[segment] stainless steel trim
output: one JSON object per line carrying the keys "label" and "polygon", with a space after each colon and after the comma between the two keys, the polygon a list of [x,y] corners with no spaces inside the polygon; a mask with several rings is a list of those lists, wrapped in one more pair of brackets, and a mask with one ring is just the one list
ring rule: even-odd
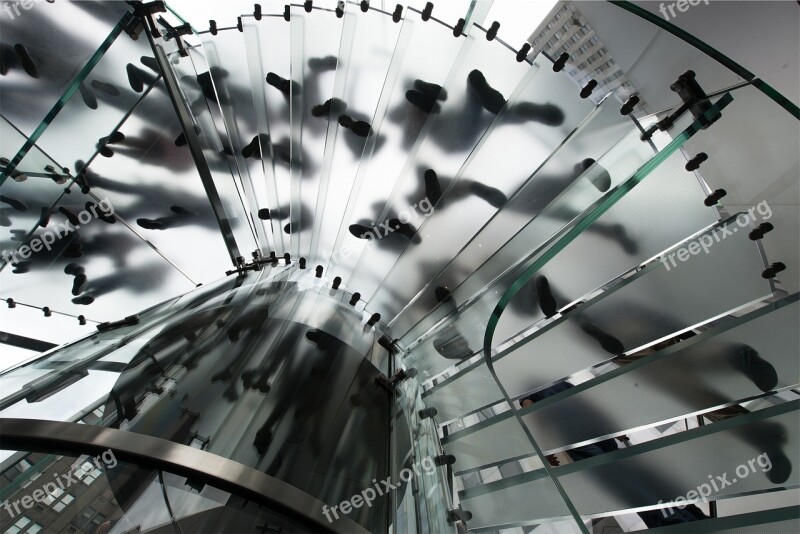
{"label": "stainless steel trim", "polygon": [[110,449],[118,460],[186,476],[263,504],[320,532],[368,533],[361,525],[342,515],[330,523],[322,512],[325,503],[282,481],[239,463],[202,450],[146,435],[108,428],[75,423],[15,418],[0,418],[0,448],[10,450],[31,450],[86,454],[95,454]]}

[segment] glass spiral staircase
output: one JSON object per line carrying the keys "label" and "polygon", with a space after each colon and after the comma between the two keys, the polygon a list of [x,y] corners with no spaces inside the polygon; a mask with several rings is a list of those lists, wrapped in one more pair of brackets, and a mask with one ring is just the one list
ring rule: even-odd
{"label": "glass spiral staircase", "polygon": [[[3,532],[591,532],[652,529],[663,532],[795,532],[799,524],[798,226],[767,222],[798,186],[798,108],[764,82],[697,39],[627,2],[591,3],[623,31],[652,33],[651,62],[669,49],[668,76],[674,83],[643,96],[605,90],[566,45],[559,56],[504,42],[502,27],[487,18],[490,2],[463,1],[462,18],[440,21],[435,5],[390,7],[376,2],[263,2],[240,16],[194,29],[162,2],[59,2],[41,4],[2,26],[0,236],[5,254],[0,265],[0,296],[31,333],[69,322],[86,336],[0,374],[0,495]],[[73,470],[80,480],[38,501],[33,490]],[[367,505],[351,499],[385,480],[398,486]],[[576,36],[589,24],[578,14],[569,23]],[[90,462],[112,450],[115,465]]]}

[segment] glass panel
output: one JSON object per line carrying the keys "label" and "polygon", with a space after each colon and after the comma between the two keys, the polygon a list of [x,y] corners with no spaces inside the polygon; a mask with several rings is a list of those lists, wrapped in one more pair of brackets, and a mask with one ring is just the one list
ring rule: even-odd
{"label": "glass panel", "polygon": [[[270,103],[266,97],[265,84],[266,72],[263,67],[262,55],[276,56],[279,54],[262,54],[262,43],[265,38],[260,32],[261,25],[269,25],[262,33],[279,32],[283,28],[287,37],[289,27],[280,15],[275,14],[264,18],[254,25],[247,17],[247,23],[243,23],[244,37],[246,46],[254,113],[257,131],[264,134],[250,141],[255,149],[251,157],[260,160],[262,174],[251,174],[255,177],[253,186],[256,197],[259,201],[259,209],[254,218],[254,225],[262,225],[273,250],[282,256],[284,249],[284,232],[280,222],[280,205],[274,157],[272,153],[272,129],[270,123],[271,115],[267,113]],[[269,209],[269,218],[266,218],[262,209]],[[288,48],[288,37],[283,43],[284,48]]]}
{"label": "glass panel", "polygon": [[[426,212],[397,205],[411,215],[412,224],[418,227],[421,243],[407,247],[388,273],[370,301],[372,306],[394,315],[425,286],[430,290],[430,281],[452,262],[459,262],[458,255],[497,212],[512,203],[514,195],[593,109],[591,103],[580,98],[574,83],[562,74],[552,72],[552,62],[540,55],[510,95],[508,101],[464,162],[464,153],[454,153],[427,143],[417,155],[417,169],[414,177],[420,194],[406,198],[420,207],[423,198],[428,198],[430,211]],[[445,130],[455,127],[438,121],[429,135],[435,139],[451,139],[455,136]],[[500,47],[495,47],[496,58],[487,64],[505,64],[513,62],[513,53]],[[435,204],[430,198],[439,184],[443,198]],[[428,165],[436,175],[426,174]]]}
{"label": "glass panel", "polygon": [[2,50],[4,68],[8,68],[0,79],[0,106],[6,119],[17,126],[25,135],[30,136],[52,108],[70,86],[77,75],[130,7],[123,2],[82,2],[37,2],[26,6],[9,4],[9,11],[4,11]]}
{"label": "glass panel", "polygon": [[511,486],[505,479],[459,492],[462,508],[472,513],[472,518],[468,524],[473,529],[488,527],[512,527],[522,523],[527,525],[559,521],[558,532],[581,532],[580,528],[572,518],[569,511],[553,481],[542,471],[518,477]]}
{"label": "glass panel", "polygon": [[[88,160],[106,143],[105,149],[100,152],[110,158],[117,151],[117,139],[111,137],[115,127],[137,104],[144,93],[157,79],[156,72],[145,66],[141,58],[152,60],[152,50],[144,37],[133,40],[123,31],[113,43],[74,93],[38,139],[37,144],[63,166],[71,167],[77,173],[81,171]],[[27,162],[27,154],[20,165],[21,169],[36,168],[37,162]],[[123,145],[137,140],[126,139]]]}
{"label": "glass panel", "polygon": [[[531,68],[527,62],[516,62],[513,53],[496,40],[488,41],[484,31],[476,26],[466,40],[440,91],[426,97],[418,90],[407,94],[407,98],[432,108],[414,145],[407,146],[408,155],[402,166],[398,166],[393,188],[386,199],[378,198],[367,208],[373,211],[366,219],[351,221],[367,228],[373,221],[377,228],[383,222],[403,216],[398,222],[391,222],[396,233],[384,235],[385,227],[381,230],[381,239],[367,242],[350,278],[364,295],[371,296],[382,281],[363,272],[389,273],[398,256],[412,242],[428,239],[428,233],[416,234],[435,203],[428,197],[440,194],[445,203],[449,197],[457,197],[458,190],[469,182],[460,180],[459,172],[472,151],[506,104],[506,100]],[[476,196],[495,205],[502,203],[503,194],[489,186],[487,177],[479,177],[485,180],[472,186]],[[438,176],[438,186],[426,191],[424,174],[431,168]],[[380,168],[384,176],[395,176],[393,168]],[[445,94],[447,99],[438,101]],[[389,191],[384,187],[383,196]],[[351,234],[350,240],[358,239]]]}
{"label": "glass panel", "polygon": [[800,442],[800,419],[797,414],[798,400],[781,405],[736,417],[629,448],[555,468],[554,472],[580,514],[588,515],[647,506],[654,507],[657,517],[679,512],[671,503],[685,505],[687,500],[698,500],[700,492],[707,493],[711,500],[796,486],[800,481],[797,468],[793,465]]}
{"label": "glass panel", "polygon": [[212,281],[221,277],[230,266],[230,259],[220,231],[220,227],[198,174],[188,146],[176,146],[175,140],[182,134],[182,129],[165,88],[164,82],[160,80],[118,129],[125,137],[124,141],[114,145],[114,158],[96,158],[90,166],[87,178],[93,196],[110,204],[116,215],[138,235],[145,239],[170,260],[195,283]]}
{"label": "glass panel", "polygon": [[524,419],[542,448],[548,450],[605,436],[617,435],[647,425],[662,424],[673,419],[800,383],[800,369],[795,350],[800,342],[796,326],[800,320],[800,306],[794,297],[793,302],[773,311],[771,306],[735,320],[721,331],[714,329],[649,358],[631,371],[625,364],[638,360],[634,356],[622,360],[623,365],[609,376],[603,376],[600,382],[581,385],[580,392],[525,415]]}
{"label": "glass panel", "polygon": [[[323,106],[334,94],[334,83],[340,60],[345,62],[347,58],[339,58],[340,44],[343,38],[343,31],[353,32],[353,24],[346,25],[333,13],[336,3],[331,0],[322,3],[325,8],[315,7],[308,13],[298,3],[291,6],[291,149],[291,237],[291,253],[297,256],[306,256],[310,250],[313,220],[320,181],[321,166],[328,137],[330,117],[313,113],[315,106]],[[353,39],[350,34],[343,39]]]}
{"label": "glass panel", "polygon": [[[561,232],[559,238],[535,259],[531,260],[523,275],[515,280],[509,289],[507,289],[492,313],[487,326],[484,344],[484,350],[488,353],[491,349],[497,324],[505,308],[524,284],[531,280],[547,263],[561,252],[580,235],[589,228],[631,190],[643,180],[665,160],[673,155],[682,145],[689,138],[713,117],[717,116],[734,98],[727,92],[702,116],[695,120],[668,145],[648,162],[640,167],[626,182],[614,188],[582,216],[577,214],[572,207],[566,206],[561,209],[576,216],[575,225]],[[596,231],[599,226],[595,226],[591,229]]]}
{"label": "glass panel", "polygon": [[563,23],[534,36],[536,51],[543,50],[555,58],[566,52],[570,57],[564,70],[582,86],[593,78],[599,83],[591,98],[599,98],[612,89],[624,102],[631,94],[638,94],[641,98],[636,114],[648,114],[681,104],[678,97],[669,87],[684,71],[694,70],[698,81],[707,94],[725,89],[749,79],[753,76],[742,68],[739,74],[701,50],[656,25],[673,26],[657,14],[649,22],[627,10],[631,9],[641,12],[646,9],[630,3],[623,6],[600,2],[583,1],[564,5],[556,14]]}
{"label": "glass panel", "polygon": [[443,383],[437,385],[422,395],[427,406],[434,407],[438,412],[436,418],[437,422],[442,423],[503,400],[503,396],[493,376],[486,366],[485,362],[481,361],[478,365],[462,372]]}
{"label": "glass panel", "polygon": [[220,107],[216,102],[216,97],[210,101],[206,99],[205,94],[214,94],[207,63],[199,48],[190,48],[186,59],[174,54],[171,62],[184,98],[188,103],[196,126],[199,130],[198,139],[206,162],[222,206],[223,213],[240,253],[247,253],[255,250],[258,246],[251,225],[251,218],[242,198],[241,185],[236,177],[239,171]]}
{"label": "glass panel", "polygon": [[[757,208],[757,217],[772,224],[774,228],[761,240],[769,262],[782,261],[787,268],[776,277],[790,294],[800,289],[800,262],[798,256],[798,244],[800,240],[800,215],[795,202],[799,196],[800,157],[797,148],[800,144],[800,130],[797,119],[754,87],[747,86],[736,90],[734,94],[738,104],[725,113],[713,127],[701,132],[685,146],[689,158],[703,152],[709,156],[698,171],[712,191],[723,187],[728,194],[720,201],[730,213]],[[759,180],[753,180],[752,176],[759,176]]]}
{"label": "glass panel", "polygon": [[[0,249],[3,253],[0,259],[0,269],[11,260],[10,253],[16,249],[37,226],[44,216],[64,192],[64,185],[69,180],[57,163],[44,154],[38,146],[33,145],[24,160],[31,165],[24,166],[24,170],[14,171],[10,177],[0,185]],[[18,150],[27,139],[11,124],[0,116],[0,145],[3,151],[2,157],[11,162],[16,153],[9,150]],[[57,175],[51,175],[44,167],[54,170]],[[0,169],[4,169],[6,165],[1,165]]]}
{"label": "glass panel", "polygon": [[384,205],[372,206],[381,202],[385,203],[390,187],[406,162],[409,150],[414,144],[428,118],[427,114],[407,100],[406,93],[415,89],[415,80],[442,86],[453,64],[464,60],[464,55],[457,55],[466,39],[456,39],[448,28],[433,21],[422,21],[419,13],[409,10],[405,15],[395,54],[392,59],[377,107],[366,144],[333,247],[335,254],[331,261],[330,269],[333,275],[348,280],[364,244],[349,233],[349,225],[365,217],[371,220]]}
{"label": "glass panel", "polygon": [[[709,250],[671,268],[665,253],[665,263],[657,262],[616,289],[609,289],[596,299],[536,332],[529,337],[495,357],[494,367],[499,379],[511,397],[517,396],[601,363],[623,353],[632,354],[642,347],[672,336],[771,295],[770,283],[759,275],[765,267],[759,248],[744,232],[733,233],[739,226],[731,222],[684,244],[677,251],[703,242]],[[559,294],[559,286],[551,285],[553,293]],[[624,208],[627,198],[615,207]]]}
{"label": "glass panel", "polygon": [[[391,16],[373,8],[364,13],[354,4],[350,4],[344,14],[344,26],[339,53],[339,60],[334,84],[332,105],[320,180],[320,186],[314,214],[314,228],[310,255],[326,261],[331,257],[339,228],[338,224],[323,224],[323,221],[341,221],[351,190],[357,190],[352,181],[356,177],[363,152],[368,156],[378,143],[383,144],[387,139],[359,135],[349,128],[339,127],[339,116],[343,114],[354,119],[371,123],[377,119],[376,112],[392,61],[405,53],[406,38],[410,33],[414,23],[401,20],[395,24]],[[418,17],[414,12],[404,12],[405,16]],[[398,40],[402,28],[404,39]]]}
{"label": "glass panel", "polygon": [[[257,217],[258,210],[268,205],[264,187],[258,187],[260,195],[256,196],[253,183],[263,183],[265,179],[263,166],[256,156],[260,155],[260,144],[248,60],[246,42],[241,32],[234,28],[219,31],[216,36],[209,33],[202,34],[203,52],[208,64],[208,72],[198,71],[196,80],[209,106],[215,106],[221,111],[224,127],[232,152],[234,179],[247,210],[247,224],[254,229],[257,243],[262,255],[267,255],[272,246],[265,236],[273,230]],[[204,106],[198,102],[201,98],[199,94],[191,103],[199,108],[200,113],[204,113]],[[239,252],[249,260],[252,250],[244,249]],[[220,131],[213,130],[218,136]],[[223,142],[223,147],[229,146]]]}
{"label": "glass panel", "polygon": [[[568,241],[575,238],[616,201],[620,199],[672,153],[699,128],[699,122],[694,122],[671,144],[648,161],[651,151],[648,145],[640,140],[638,130],[633,130],[583,173],[587,180],[576,180],[560,194],[532,221],[470,278],[484,281],[466,294],[473,294],[492,279],[486,272],[498,277],[473,300],[468,302],[455,320],[444,321],[441,326],[423,339],[419,344],[411,346],[407,363],[424,372],[434,375],[461,359],[470,356],[480,349],[483,338],[480,331],[482,325],[490,324],[486,334],[492,334],[500,316],[495,306],[508,287],[517,290],[521,283],[517,277],[528,264],[538,267],[560,251]],[[610,181],[608,192],[604,196],[594,183],[600,175]],[[730,100],[729,94],[714,110],[724,107]],[[453,298],[443,303],[454,308]],[[538,247],[532,250],[531,243],[540,243]],[[530,266],[526,271],[532,277]]]}
{"label": "glass panel", "polygon": [[456,459],[452,469],[457,473],[481,467],[485,467],[514,458],[536,455],[535,450],[516,416],[511,412],[506,414],[503,418],[498,417],[492,424],[486,426],[479,424],[444,438],[442,442],[445,453],[454,455]]}
{"label": "glass panel", "polygon": [[[497,213],[480,229],[459,254],[431,283],[432,287],[443,287],[451,291],[456,302],[464,302],[507,268],[509,264],[519,259],[520,251],[529,250],[538,230],[546,219],[539,217],[547,206],[581,179],[587,165],[615,147],[619,154],[626,149],[644,161],[654,153],[647,145],[636,140],[635,124],[619,113],[618,104],[612,99],[606,99],[578,127],[547,159]],[[416,323],[413,329],[401,338],[410,344],[449,311],[445,305],[434,309],[438,304],[435,291],[428,290],[402,312],[391,326],[405,332]],[[592,172],[585,175],[585,180],[602,178],[605,169],[598,165]],[[620,181],[623,176],[611,176],[612,180]],[[522,249],[512,243],[525,243]],[[499,261],[492,261],[494,255],[498,255]],[[475,266],[482,266],[476,272]]]}
{"label": "glass panel", "polygon": [[75,315],[84,314],[88,318],[100,321],[115,320],[138,311],[174,295],[189,290],[195,285],[119,220],[108,215],[114,208],[103,200],[83,194],[73,187],[70,195],[64,195],[53,210],[47,228],[37,228],[25,245],[27,249],[19,248],[17,266],[0,271],[0,286],[5,294],[29,304]]}

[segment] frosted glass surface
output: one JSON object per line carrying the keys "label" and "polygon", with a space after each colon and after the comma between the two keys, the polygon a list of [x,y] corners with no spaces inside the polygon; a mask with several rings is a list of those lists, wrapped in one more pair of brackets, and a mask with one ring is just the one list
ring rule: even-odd
{"label": "frosted glass surface", "polygon": [[[34,8],[26,10],[17,6],[20,16],[14,16],[14,3],[8,3],[12,19],[4,10],[2,44],[4,61],[8,66],[8,72],[0,78],[0,106],[4,117],[16,125],[26,135],[30,136],[108,35],[130,6],[122,2],[81,1],[77,2],[46,2],[36,3]],[[26,72],[22,59],[14,50],[16,44],[23,45],[35,67],[36,78]],[[118,39],[129,39],[124,33]]]}
{"label": "frosted glass surface", "polygon": [[[407,161],[409,148],[413,147],[428,117],[424,112],[406,100],[406,91],[413,90],[415,80],[443,86],[451,67],[465,59],[458,53],[467,38],[457,38],[444,26],[431,20],[423,22],[419,14],[410,11],[405,14],[401,35],[397,38],[401,46],[392,59],[372,123],[371,138],[367,139],[365,151],[360,162],[355,180],[361,190],[352,192],[339,227],[333,250],[337,252],[330,268],[333,276],[341,276],[346,284],[365,244],[347,231],[350,225],[363,219],[374,220],[383,208],[397,178]],[[367,275],[371,276],[370,284],[378,283],[378,274],[365,273],[361,278],[352,282],[367,281]]]}
{"label": "frosted glass surface", "polygon": [[296,4],[291,5],[291,208],[291,254],[306,256],[310,250],[314,215],[319,188],[330,117],[317,117],[311,114],[314,107],[323,104],[333,97],[335,76],[339,68],[339,61],[346,59],[339,57],[343,31],[353,32],[353,25],[343,25],[343,21],[334,14],[335,1],[321,2],[325,9],[317,8],[307,13],[302,5]]}
{"label": "frosted glass surface", "polygon": [[483,361],[475,367],[463,372],[456,378],[436,386],[422,396],[426,405],[437,409],[436,419],[440,424],[444,422],[503,400],[503,395],[491,373]]}
{"label": "frosted glass surface", "polygon": [[[714,499],[797,486],[799,479],[795,452],[800,445],[800,419],[797,414],[798,402],[793,402],[737,417],[718,423],[598,457],[559,467],[553,470],[580,515],[586,515],[658,504],[659,500],[668,503],[709,481],[709,476],[726,475],[729,484],[712,493]],[[760,467],[757,458],[766,453],[765,467]],[[743,464],[747,470],[746,476],[736,472]],[[766,470],[767,458],[773,467]],[[747,464],[753,460],[754,470]]]}
{"label": "frosted glass surface", "polygon": [[[508,206],[519,220],[531,215],[514,202],[513,196],[594,108],[590,102],[580,99],[574,83],[561,73],[553,72],[551,62],[540,55],[508,97],[508,102],[466,159],[459,165],[453,153],[446,159],[434,152],[442,150],[434,146],[418,154],[416,171],[412,179],[417,184],[415,194],[405,199],[418,203],[427,194],[421,169],[430,168],[436,172],[444,195],[429,216],[417,213],[415,225],[420,226],[421,243],[408,246],[386,275],[370,304],[395,315],[424,288],[433,292],[432,282],[450,263],[460,263],[459,254],[492,217]],[[514,60],[510,51],[499,50],[496,62],[501,64]]]}
{"label": "frosted glass surface", "polygon": [[[230,266],[230,259],[217,221],[195,166],[188,145],[176,146],[175,139],[183,132],[165,88],[163,81],[159,81],[118,131],[125,135],[125,140],[114,145],[115,155],[111,158],[97,157],[90,166],[87,180],[94,195],[100,199],[108,199],[115,211],[137,234],[150,243],[196,283],[207,282],[221,278]],[[123,226],[119,220],[116,225]]]}
{"label": "frosted glass surface", "polygon": [[796,327],[800,320],[800,305],[796,302],[766,314],[755,312],[755,319],[737,320],[738,326],[718,334],[713,330],[705,333],[702,340],[682,350],[671,351],[669,355],[626,373],[623,365],[615,377],[570,397],[525,415],[524,419],[542,448],[547,450],[604,436],[622,433],[629,429],[665,421],[800,383],[800,366],[796,354],[800,341]]}
{"label": "frosted glass surface", "polygon": [[617,290],[605,293],[595,301],[541,330],[499,356],[494,365],[500,380],[511,396],[516,396],[600,363],[623,353],[632,353],[638,348],[713,319],[733,310],[771,295],[770,284],[759,275],[765,267],[757,245],[742,231],[713,244],[707,255],[702,252],[669,269],[661,262]]}
{"label": "frosted glass surface", "polygon": [[536,454],[534,449],[520,422],[513,414],[491,425],[483,427],[473,432],[458,433],[448,437],[443,443],[443,448],[447,454],[452,454],[457,458],[452,470],[456,473],[518,457]]}
{"label": "frosted glass surface", "polygon": [[[587,158],[598,159],[607,151],[619,143],[618,149],[640,150],[645,147],[634,141],[634,126],[629,119],[619,114],[616,103],[611,99],[607,99],[587,117],[574,133],[544,162],[498,212],[481,228],[452,262],[430,284],[449,288],[459,303],[470,297],[519,259],[519,252],[540,244],[543,235],[558,228],[558,221],[549,221],[541,216],[545,209],[580,180],[583,169],[581,163]],[[428,290],[419,295],[396,319],[392,326],[405,334],[402,339],[408,344],[421,335],[447,312],[442,306],[434,309],[438,304],[432,291]],[[524,244],[523,250],[514,242]],[[586,178],[599,175],[587,174]],[[495,254],[499,260],[492,261]],[[620,176],[612,176],[618,181]]]}
{"label": "frosted glass surface", "polygon": [[[401,168],[380,168],[381,173],[394,185],[385,200],[377,198],[374,205],[364,206],[357,216],[363,217],[351,222],[369,226],[370,222],[380,223],[387,220],[400,217],[400,213],[411,213],[408,231],[412,232],[424,226],[427,217],[446,217],[451,222],[448,208],[437,214],[423,207],[423,199],[433,202],[425,191],[423,176],[427,169],[433,169],[438,175],[443,196],[437,205],[442,209],[448,202],[448,191],[444,181],[454,177],[458,180],[460,170],[480,139],[496,118],[509,97],[531,67],[528,63],[516,61],[513,53],[496,40],[488,41],[484,32],[476,28],[466,37],[466,42],[443,84],[447,99],[437,103],[440,111],[430,113],[422,129],[422,135],[413,146],[407,146],[408,157]],[[362,275],[364,271],[372,273],[388,273],[400,253],[409,252],[409,236],[396,234],[367,243],[350,279],[359,283],[359,290],[366,296],[371,296],[380,284]],[[488,177],[471,177],[485,190],[498,184],[499,180]],[[431,239],[424,231],[411,240],[412,247],[415,241]],[[453,202],[453,207],[468,209],[468,205]],[[501,199],[497,198],[490,201],[496,203]],[[421,279],[429,273],[421,273]],[[501,94],[491,93],[492,89]]]}

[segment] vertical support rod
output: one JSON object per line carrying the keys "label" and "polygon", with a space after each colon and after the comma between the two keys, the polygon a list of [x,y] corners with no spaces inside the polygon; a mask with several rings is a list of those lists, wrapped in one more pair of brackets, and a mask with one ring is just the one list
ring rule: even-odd
{"label": "vertical support rod", "polygon": [[185,102],[181,97],[178,83],[162,47],[154,42],[148,32],[148,38],[162,73],[166,89],[180,122],[189,148],[204,187],[219,225],[224,240],[233,264],[236,265],[236,258],[241,255],[233,234],[229,221],[212,177],[209,166],[203,154],[199,139],[195,131],[189,110]]}

